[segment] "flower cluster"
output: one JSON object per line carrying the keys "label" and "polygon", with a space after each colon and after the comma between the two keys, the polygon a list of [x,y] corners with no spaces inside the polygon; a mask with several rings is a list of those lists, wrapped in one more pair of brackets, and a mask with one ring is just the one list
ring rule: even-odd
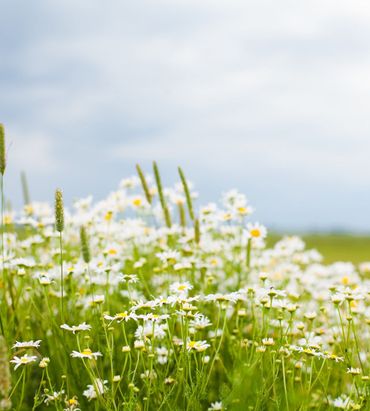
{"label": "flower cluster", "polygon": [[64,209],[59,196],[57,222],[52,205],[41,203],[28,203],[19,214],[14,213],[4,235],[3,266],[7,281],[1,284],[8,304],[1,311],[6,338],[14,351],[13,398],[16,404],[26,397],[34,400],[29,409],[45,405],[68,410],[92,409],[94,401],[97,409],[112,410],[125,409],[274,410],[278,405],[284,409],[367,409],[369,402],[370,352],[368,348],[370,331],[370,263],[363,263],[358,268],[349,263],[322,264],[321,254],[314,250],[306,250],[304,242],[296,236],[285,237],[272,246],[266,245],[267,229],[252,219],[253,209],[244,195],[235,190],[224,194],[220,205],[211,203],[197,208],[194,203],[198,196],[181,173],[181,182],[170,188],[162,187],[157,168],[154,177],[143,175],[122,180],[118,189],[96,204],[90,196],[76,201],[70,210]]}

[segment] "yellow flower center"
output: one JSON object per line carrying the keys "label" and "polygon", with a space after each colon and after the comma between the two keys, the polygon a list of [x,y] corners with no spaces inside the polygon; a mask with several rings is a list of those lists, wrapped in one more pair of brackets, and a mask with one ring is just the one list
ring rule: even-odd
{"label": "yellow flower center", "polygon": [[237,207],[237,210],[240,214],[245,215],[243,214],[247,214],[247,208],[245,207],[239,207],[238,209]]}
{"label": "yellow flower center", "polygon": [[342,276],[341,283],[344,285],[348,285],[350,282],[350,280],[348,276],[344,276],[343,278]]}
{"label": "yellow flower center", "polygon": [[136,198],[132,201],[134,206],[138,207],[142,205],[142,199],[140,198]]}
{"label": "yellow flower center", "polygon": [[261,235],[261,231],[259,229],[255,228],[251,230],[250,231],[250,235],[255,238],[260,237]]}
{"label": "yellow flower center", "polygon": [[105,214],[104,219],[109,222],[110,221],[111,221],[113,214],[113,212],[111,211],[109,211]]}

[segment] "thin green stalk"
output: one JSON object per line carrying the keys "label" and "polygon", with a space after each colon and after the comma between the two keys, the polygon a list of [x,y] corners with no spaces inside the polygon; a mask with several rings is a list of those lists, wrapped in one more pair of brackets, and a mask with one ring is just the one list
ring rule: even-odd
{"label": "thin green stalk", "polygon": [[23,404],[25,392],[26,373],[26,369],[25,367],[23,371],[22,386],[21,391],[21,395],[19,403],[17,410],[21,410]]}
{"label": "thin green stalk", "polygon": [[61,290],[61,317],[63,324],[64,322],[64,277],[63,258],[63,248],[62,233],[61,231],[59,236],[60,256],[60,270]]}
{"label": "thin green stalk", "polygon": [[27,205],[31,203],[29,188],[25,172],[23,170],[21,173],[21,181],[23,196],[24,201],[24,205]]}
{"label": "thin green stalk", "polygon": [[156,163],[157,162],[153,162],[153,169],[156,182],[158,191],[158,194],[161,206],[163,211],[165,222],[167,227],[170,228],[172,224],[170,215],[168,207],[166,203],[163,191],[161,179],[158,167]]}
{"label": "thin green stalk", "polygon": [[25,368],[23,368],[22,372],[13,388],[8,397],[10,399],[11,399],[16,390],[16,389],[18,386],[23,377],[25,372]]}
{"label": "thin green stalk", "polygon": [[[4,266],[5,254],[4,241],[4,233],[5,229],[4,220],[4,177],[2,173],[0,178],[1,188],[1,242],[2,264],[2,270],[3,292],[3,302],[2,306],[6,307],[6,286],[8,282]],[[1,315],[0,316],[0,323],[2,335],[4,335],[4,328],[2,316],[3,315],[1,311],[0,310]]]}
{"label": "thin green stalk", "polygon": [[192,221],[195,217],[194,216],[193,205],[191,196],[189,188],[184,174],[181,168],[182,167],[178,167],[178,170],[183,187],[186,198],[186,200],[188,208],[189,215]]}
{"label": "thin green stalk", "polygon": [[152,195],[151,193],[144,174],[138,163],[136,166],[136,169],[143,188],[144,193],[148,203],[151,204],[152,202]]}
{"label": "thin green stalk", "polygon": [[289,402],[287,388],[286,380],[285,367],[285,361],[283,356],[282,361],[282,367],[283,379],[284,393],[287,410],[288,411],[289,411]]}
{"label": "thin green stalk", "polygon": [[249,237],[247,244],[246,261],[246,263],[248,271],[250,270],[251,251],[252,241]]}

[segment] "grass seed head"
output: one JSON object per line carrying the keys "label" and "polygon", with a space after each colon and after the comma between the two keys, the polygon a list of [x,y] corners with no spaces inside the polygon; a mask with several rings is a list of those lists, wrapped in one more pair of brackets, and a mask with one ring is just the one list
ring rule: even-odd
{"label": "grass seed head", "polygon": [[178,206],[179,214],[179,218],[181,227],[185,228],[186,226],[186,218],[184,205],[181,203],[179,203]]}
{"label": "grass seed head", "polygon": [[188,207],[189,215],[192,221],[193,219],[194,221],[194,214],[192,201],[190,192],[184,173],[180,167],[178,167],[178,170],[179,174],[183,187],[186,198],[187,205]]}
{"label": "grass seed head", "polygon": [[11,386],[11,376],[9,367],[8,356],[8,352],[5,340],[3,336],[0,336],[0,395],[6,399],[8,397]]}
{"label": "grass seed head", "polygon": [[156,182],[158,191],[159,198],[163,212],[166,224],[167,227],[170,228],[172,224],[171,222],[171,218],[169,210],[167,206],[163,192],[162,183],[158,167],[156,163],[157,162],[153,162],[153,169]]}
{"label": "grass seed head", "polygon": [[91,259],[90,249],[89,245],[89,241],[88,236],[86,230],[84,226],[81,226],[80,231],[80,232],[81,252],[85,263],[89,263]]}
{"label": "grass seed head", "polygon": [[200,242],[200,225],[199,220],[197,217],[194,222],[194,240],[196,244],[199,244]]}
{"label": "grass seed head", "polygon": [[136,166],[136,169],[141,182],[144,192],[146,198],[149,204],[153,203],[152,202],[152,195],[150,192],[149,187],[145,178],[145,176],[138,163]]}
{"label": "grass seed head", "polygon": [[64,229],[64,212],[63,195],[61,190],[57,189],[55,192],[55,224],[56,230],[61,233]]}
{"label": "grass seed head", "polygon": [[5,130],[3,124],[0,123],[0,172],[3,176],[4,175],[6,167],[6,157],[5,138]]}

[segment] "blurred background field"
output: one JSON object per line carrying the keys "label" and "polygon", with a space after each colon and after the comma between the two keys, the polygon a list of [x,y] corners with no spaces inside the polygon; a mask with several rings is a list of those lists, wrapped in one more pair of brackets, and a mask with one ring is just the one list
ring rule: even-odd
{"label": "blurred background field", "polygon": [[[370,236],[362,235],[354,235],[342,233],[328,234],[321,234],[312,233],[308,234],[299,234],[306,243],[307,248],[315,248],[322,254],[324,259],[323,262],[329,264],[338,261],[348,261],[356,264],[365,261],[370,261]],[[282,235],[275,233],[271,233],[268,237],[267,242],[268,246],[272,245],[280,239]]]}

